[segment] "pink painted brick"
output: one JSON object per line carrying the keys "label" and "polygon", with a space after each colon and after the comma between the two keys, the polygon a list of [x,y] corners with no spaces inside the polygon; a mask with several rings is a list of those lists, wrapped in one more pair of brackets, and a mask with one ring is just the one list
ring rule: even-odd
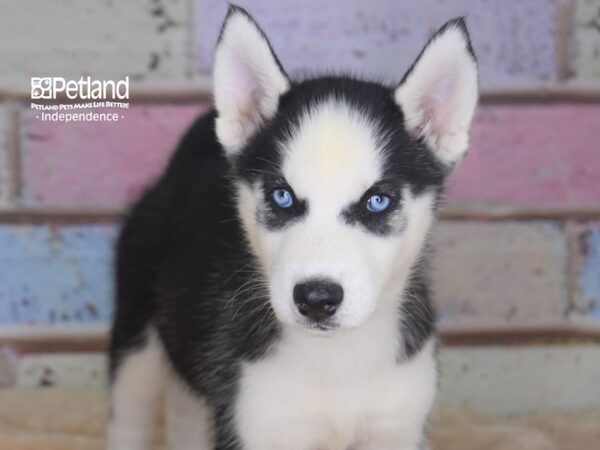
{"label": "pink painted brick", "polygon": [[103,207],[121,207],[140,194],[147,185],[160,174],[182,135],[197,115],[208,108],[207,104],[190,106],[158,105],[135,106],[125,112],[119,111],[125,117],[117,122],[82,122],[74,123],[44,122],[31,111],[22,111],[22,157],[23,184],[22,204],[32,207],[86,208]]}
{"label": "pink painted brick", "polygon": [[551,222],[457,222],[441,222],[434,231],[433,282],[435,297],[442,322],[453,324],[527,324],[563,320],[567,309],[566,288],[567,275],[566,269],[567,244],[564,230],[558,224]]}
{"label": "pink painted brick", "polygon": [[[275,2],[264,0],[239,0],[240,4],[248,9],[265,29],[285,67],[292,74],[318,69],[341,69],[398,80],[416,57],[429,35],[444,22],[457,16],[467,16],[475,48],[480,61],[482,85],[508,84],[549,80],[554,78],[556,56],[554,30],[554,14],[556,0],[499,1],[483,0],[466,0],[450,1],[440,0],[404,1],[375,0],[367,2],[363,0],[332,1],[312,0],[287,0]],[[196,15],[197,28],[196,39],[200,70],[207,73],[212,65],[214,48],[219,28],[226,10],[226,2],[219,0],[197,0]]]}
{"label": "pink painted brick", "polygon": [[450,179],[447,195],[450,202],[456,204],[515,205],[524,206],[588,206],[600,205],[600,145],[598,139],[600,127],[600,105],[574,104],[538,104],[534,105],[509,105],[481,107],[474,123],[471,148],[466,158]]}

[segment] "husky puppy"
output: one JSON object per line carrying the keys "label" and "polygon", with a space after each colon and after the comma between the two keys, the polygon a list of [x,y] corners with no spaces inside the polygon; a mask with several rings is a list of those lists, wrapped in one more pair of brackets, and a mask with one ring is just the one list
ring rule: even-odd
{"label": "husky puppy", "polygon": [[118,242],[116,308],[110,346],[111,404],[108,445],[111,450],[150,450],[156,408],[166,390],[167,439],[171,450],[411,450],[427,448],[425,429],[436,391],[434,319],[427,285],[425,251],[445,177],[467,151],[470,126],[478,98],[478,77],[475,57],[463,19],[453,19],[436,32],[402,80],[393,86],[338,75],[297,80],[289,79],[263,32],[247,12],[232,5],[225,20],[216,49],[214,69],[214,110],[197,120],[184,137],[163,176],[133,207]]}

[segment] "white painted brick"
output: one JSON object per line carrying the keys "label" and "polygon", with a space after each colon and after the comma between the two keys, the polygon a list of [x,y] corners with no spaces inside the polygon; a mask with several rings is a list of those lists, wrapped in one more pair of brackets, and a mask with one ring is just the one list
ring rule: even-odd
{"label": "white painted brick", "polygon": [[[575,346],[477,347],[445,347],[440,350],[440,371],[441,375],[439,405],[444,408],[465,407],[474,411],[498,415],[556,411],[575,411],[600,407],[600,390],[595,389],[600,383],[600,346],[579,345]],[[84,388],[106,388],[106,375],[107,361],[105,353],[78,353],[74,354],[45,354],[24,356],[19,364],[17,385],[23,387],[36,387],[50,384],[57,387]]]}
{"label": "white painted brick", "polygon": [[11,173],[10,169],[8,151],[7,147],[8,143],[8,131],[6,115],[6,108],[0,105],[0,208],[8,206],[10,202],[10,191],[11,177],[15,175]]}
{"label": "white painted brick", "polygon": [[434,292],[441,319],[447,323],[456,324],[522,324],[557,321],[563,318],[566,307],[566,262],[567,246],[564,232],[557,224],[550,222],[457,222],[441,222],[434,232],[435,250],[433,257],[433,278]]}
{"label": "white painted brick", "polygon": [[18,357],[14,351],[7,347],[0,347],[0,388],[12,387],[15,384],[18,361]]}
{"label": "white painted brick", "polygon": [[87,75],[110,79],[129,75],[132,80],[173,78],[182,77],[186,73],[188,6],[186,0],[135,0],[121,1],[67,0],[59,2],[50,2],[43,0],[30,0],[23,2],[0,0],[0,71],[2,75],[0,87],[29,90],[30,76],[55,76],[76,77]]}
{"label": "white painted brick", "polygon": [[600,407],[600,346],[587,346],[583,346],[445,348],[440,352],[441,384],[439,403],[443,406],[463,406],[476,411],[495,414],[504,414],[557,411],[575,411]]}
{"label": "white painted brick", "polygon": [[102,388],[106,386],[107,378],[107,369],[106,356],[101,353],[80,354],[75,353],[71,354],[65,353],[61,354],[33,354],[25,356],[19,361],[17,379],[17,387],[38,387],[57,386],[79,388]]}
{"label": "white painted brick", "polygon": [[600,79],[600,0],[575,0],[575,15],[572,48],[572,69],[576,77],[582,79],[592,79],[596,80]]}

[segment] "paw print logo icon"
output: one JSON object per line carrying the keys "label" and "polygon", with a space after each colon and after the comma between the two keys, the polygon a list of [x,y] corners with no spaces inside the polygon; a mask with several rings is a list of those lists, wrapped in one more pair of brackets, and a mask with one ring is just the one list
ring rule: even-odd
{"label": "paw print logo icon", "polygon": [[31,99],[53,99],[52,84],[52,77],[31,77]]}

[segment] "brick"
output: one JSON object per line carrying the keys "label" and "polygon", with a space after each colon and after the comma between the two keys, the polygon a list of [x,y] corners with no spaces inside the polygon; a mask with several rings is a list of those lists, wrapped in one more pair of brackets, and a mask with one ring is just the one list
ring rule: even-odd
{"label": "brick", "polygon": [[186,0],[153,1],[135,0],[125,2],[68,0],[57,3],[49,3],[42,0],[34,0],[21,4],[3,1],[3,13],[0,17],[0,71],[2,78],[1,87],[29,90],[29,77],[34,76],[60,76],[77,78],[83,75],[112,79],[128,75],[134,80],[146,80],[170,78],[183,78],[187,71],[187,43],[188,8]]}
{"label": "brick", "polygon": [[[555,70],[554,19],[555,0],[539,0],[499,2],[487,0],[464,0],[452,2],[433,0],[418,2],[395,2],[380,0],[366,2],[359,0],[345,1],[343,9],[338,2],[324,2],[320,0],[271,2],[264,0],[246,0],[239,3],[250,11],[265,30],[287,70],[293,74],[318,69],[341,69],[369,75],[386,76],[391,80],[399,80],[415,58],[431,33],[446,21],[456,16],[467,15],[476,51],[479,58],[482,82],[486,85],[544,81],[553,79]],[[196,15],[197,28],[196,41],[200,70],[206,73],[210,71],[216,39],[227,5],[220,0],[197,0]]]}
{"label": "brick", "polygon": [[575,287],[573,294],[573,318],[587,318],[600,320],[600,223],[590,223],[577,226],[574,232],[575,236],[573,249],[575,253],[573,257],[575,273],[574,281]]}
{"label": "brick", "polygon": [[0,388],[12,387],[16,384],[18,361],[18,355],[14,351],[7,347],[0,347]]}
{"label": "brick", "polygon": [[439,402],[442,406],[463,407],[490,414],[523,414],[535,412],[562,411],[582,411],[600,407],[600,392],[597,388],[600,378],[600,347],[588,345],[571,346],[537,346],[525,347],[445,348],[440,353],[440,361],[441,377]]}
{"label": "brick", "polygon": [[576,78],[597,80],[600,76],[600,0],[576,0],[572,48],[572,69]]}
{"label": "brick", "polygon": [[[439,402],[443,408],[465,407],[474,412],[498,415],[545,412],[549,410],[576,411],[600,407],[600,397],[589,388],[597,385],[600,379],[600,367],[597,363],[600,357],[600,347],[587,345],[566,346],[489,347],[477,348],[462,347],[440,348],[440,375],[441,373]],[[107,361],[104,353],[73,354],[67,353],[52,354],[34,354],[25,356],[19,361],[17,385],[24,387],[47,386],[96,389],[105,387]]]}
{"label": "brick", "polygon": [[10,202],[10,187],[12,174],[10,170],[8,150],[7,148],[8,140],[8,133],[6,115],[6,111],[4,107],[0,106],[0,208],[8,206]]}
{"label": "brick", "polygon": [[525,324],[562,320],[566,309],[565,289],[566,283],[566,239],[562,229],[554,223],[540,222],[441,222],[434,232],[433,285],[441,320],[454,325]]}
{"label": "brick", "polygon": [[112,308],[112,249],[117,227],[106,225],[71,225],[61,226],[39,225],[0,225],[0,325],[31,324],[100,323],[108,321]]}
{"label": "brick", "polygon": [[61,353],[57,354],[35,354],[27,355],[21,358],[18,365],[17,386],[30,388],[37,387],[61,387],[93,389],[100,389],[105,387],[107,382],[106,371],[107,363],[105,354],[99,353],[91,353],[87,354],[75,353]]}
{"label": "brick", "polygon": [[22,204],[32,207],[88,208],[101,207],[121,207],[140,194],[147,185],[159,175],[186,129],[198,114],[207,108],[207,104],[182,106],[156,105],[135,106],[124,112],[120,111],[125,117],[117,122],[85,122],[69,123],[41,121],[33,111],[22,110],[22,169],[23,175]]}
{"label": "brick", "polygon": [[597,131],[600,126],[600,106],[591,104],[570,104],[491,105],[480,108],[473,127],[471,147],[465,159],[455,173],[450,176],[447,196],[450,202],[456,204],[506,205],[528,207],[535,206],[559,207],[596,206],[600,204],[600,154],[597,143]]}

